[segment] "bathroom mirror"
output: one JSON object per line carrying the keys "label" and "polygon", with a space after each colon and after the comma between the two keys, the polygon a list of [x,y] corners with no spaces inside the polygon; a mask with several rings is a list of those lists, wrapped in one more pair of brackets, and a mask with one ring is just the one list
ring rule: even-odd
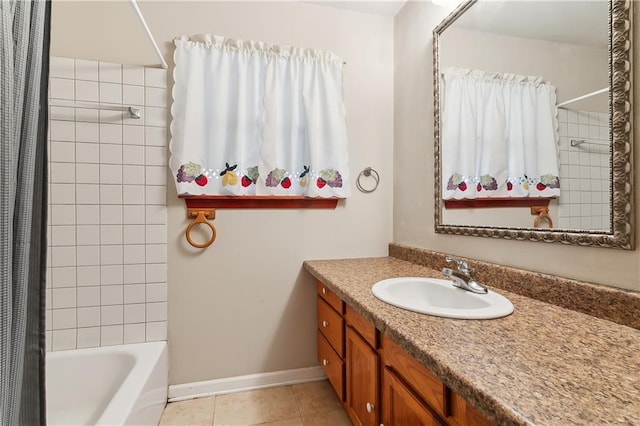
{"label": "bathroom mirror", "polygon": [[[631,68],[631,1],[483,1],[471,0],[462,4],[433,30],[435,163],[435,232],[441,233],[633,249],[634,241],[632,229],[633,215]],[[546,199],[553,223],[537,223],[531,196],[525,195],[482,203],[480,191],[485,182],[477,181],[478,190],[474,204],[457,193],[457,203],[444,203],[445,192],[453,187],[450,173],[443,175],[443,153],[447,148],[443,135],[444,74],[452,70],[476,70],[503,75],[534,76],[556,88],[552,108],[555,119],[559,191]],[[455,113],[456,126],[471,125],[462,121],[467,117]],[[502,180],[503,190],[513,187],[510,180]],[[457,161],[455,156],[445,156],[445,161]],[[550,185],[543,175],[538,182]]]}

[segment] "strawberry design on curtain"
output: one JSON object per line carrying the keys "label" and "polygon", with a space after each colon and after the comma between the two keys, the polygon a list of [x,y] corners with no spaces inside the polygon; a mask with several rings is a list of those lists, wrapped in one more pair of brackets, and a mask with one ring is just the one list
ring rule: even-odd
{"label": "strawberry design on curtain", "polygon": [[234,195],[265,195],[323,197],[345,197],[349,195],[348,186],[349,179],[346,123],[342,92],[342,60],[332,53],[303,48],[283,47],[260,42],[236,40],[209,35],[176,38],[174,81],[172,113],[171,167],[179,194]]}

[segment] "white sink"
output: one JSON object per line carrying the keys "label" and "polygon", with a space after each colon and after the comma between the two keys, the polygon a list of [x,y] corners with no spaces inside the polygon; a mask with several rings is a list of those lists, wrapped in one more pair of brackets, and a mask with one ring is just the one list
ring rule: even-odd
{"label": "white sink", "polygon": [[477,294],[455,287],[452,281],[443,279],[415,277],[405,277],[387,279],[377,282],[372,288],[372,292],[375,297],[394,306],[415,312],[442,317],[462,319],[490,319],[503,317],[512,313],[514,308],[511,302],[503,296],[490,290],[487,294]]}

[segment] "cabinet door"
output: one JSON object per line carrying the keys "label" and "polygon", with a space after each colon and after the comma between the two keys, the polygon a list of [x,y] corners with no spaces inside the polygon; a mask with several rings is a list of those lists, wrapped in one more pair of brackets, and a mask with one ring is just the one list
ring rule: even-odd
{"label": "cabinet door", "polygon": [[394,343],[387,337],[383,335],[381,339],[381,343],[383,352],[383,365],[391,368],[397,376],[402,378],[407,386],[412,389],[421,400],[422,400],[440,416],[445,416],[449,414],[445,403],[446,386],[427,369]]}
{"label": "cabinet door", "polygon": [[385,367],[383,375],[383,381],[382,400],[384,401],[383,414],[383,426],[440,426],[442,423],[422,401],[389,369]]}
{"label": "cabinet door", "polygon": [[451,390],[449,390],[448,401],[449,399],[449,414],[447,418],[448,425],[459,426],[490,426],[493,424],[484,417],[475,409],[457,394]]}
{"label": "cabinet door", "polygon": [[378,354],[351,328],[347,326],[346,337],[346,362],[347,410],[352,420],[356,425],[371,426],[378,426],[379,422],[378,391],[379,387]]}

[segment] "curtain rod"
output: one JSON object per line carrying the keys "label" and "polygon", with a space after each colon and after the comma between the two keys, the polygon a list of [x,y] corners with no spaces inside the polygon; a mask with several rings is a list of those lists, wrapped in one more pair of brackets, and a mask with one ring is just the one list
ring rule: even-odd
{"label": "curtain rod", "polygon": [[146,33],[154,48],[156,53],[160,60],[163,69],[167,69],[168,65],[164,59],[156,41],[151,32],[142,13],[137,4],[137,0],[130,0],[133,7]]}
{"label": "curtain rod", "polygon": [[600,89],[590,93],[571,99],[563,102],[557,105],[558,108],[579,101],[599,94],[604,93],[609,91],[609,87],[605,87],[607,88]]}

